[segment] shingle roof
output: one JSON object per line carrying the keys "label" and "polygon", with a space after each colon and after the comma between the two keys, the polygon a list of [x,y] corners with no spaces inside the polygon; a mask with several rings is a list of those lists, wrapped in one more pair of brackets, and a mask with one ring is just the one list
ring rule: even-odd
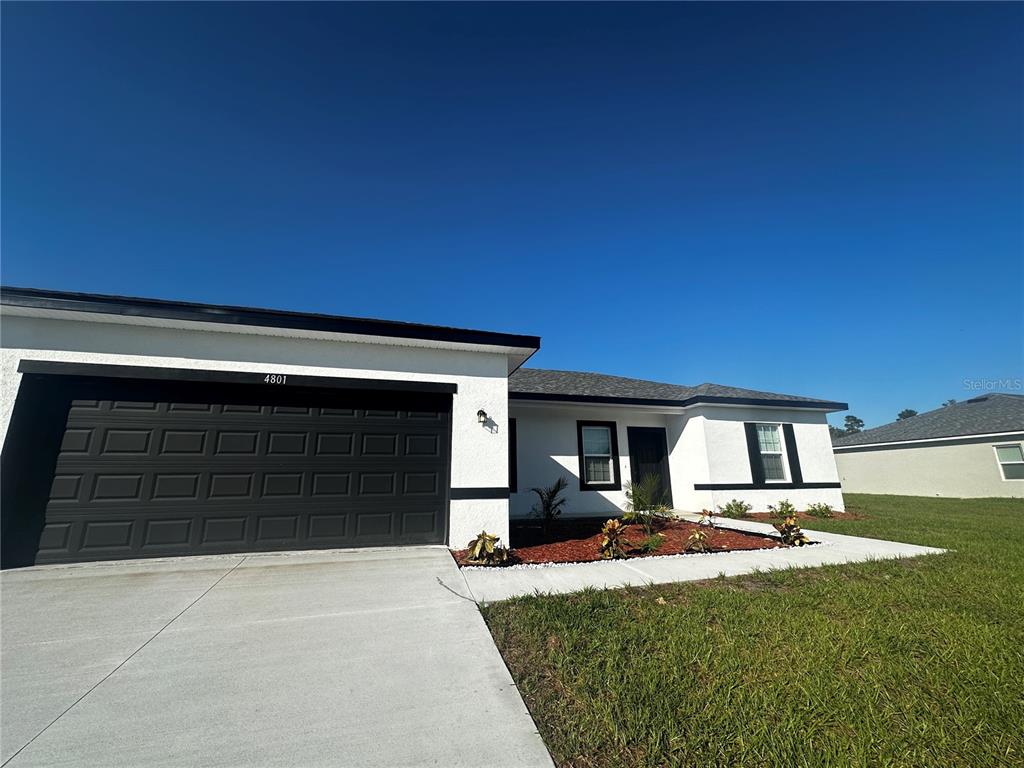
{"label": "shingle roof", "polygon": [[708,383],[692,386],[685,386],[595,373],[521,368],[509,376],[509,393],[511,399],[523,399],[591,402],[620,402],[630,404],[687,405],[699,402],[729,402],[800,407],[817,407],[832,410],[846,410],[847,404],[798,396],[759,391]]}
{"label": "shingle roof", "polygon": [[937,409],[855,434],[834,439],[833,444],[836,448],[851,446],[936,438],[1024,431],[1024,395],[993,393]]}

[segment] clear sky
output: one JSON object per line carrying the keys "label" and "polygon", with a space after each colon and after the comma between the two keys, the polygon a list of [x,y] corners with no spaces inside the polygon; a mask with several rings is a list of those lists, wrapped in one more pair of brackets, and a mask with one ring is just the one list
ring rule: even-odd
{"label": "clear sky", "polygon": [[544,340],[533,366],[595,371],[687,384],[705,381],[842,400],[871,427],[891,420],[905,406],[922,411],[976,394],[964,382],[1024,378],[1024,5],[971,3],[654,5],[42,4],[2,5],[2,278],[5,284],[337,313],[537,334]]}

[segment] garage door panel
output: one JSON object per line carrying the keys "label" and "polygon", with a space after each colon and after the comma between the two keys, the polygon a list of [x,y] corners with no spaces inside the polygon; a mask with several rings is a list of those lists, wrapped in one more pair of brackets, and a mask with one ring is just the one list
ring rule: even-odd
{"label": "garage door panel", "polygon": [[67,415],[53,449],[45,508],[40,516],[37,563],[203,553],[444,542],[446,533],[451,398],[405,393],[291,390],[55,377],[48,406]]}

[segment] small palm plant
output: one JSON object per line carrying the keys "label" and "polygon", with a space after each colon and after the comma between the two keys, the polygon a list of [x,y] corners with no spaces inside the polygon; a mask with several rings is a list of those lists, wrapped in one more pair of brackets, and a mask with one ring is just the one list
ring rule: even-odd
{"label": "small palm plant", "polygon": [[508,549],[499,545],[500,537],[482,531],[468,546],[467,561],[479,565],[493,566],[506,564],[508,560]]}
{"label": "small palm plant", "polygon": [[554,483],[546,487],[537,487],[530,489],[538,496],[538,502],[532,507],[532,514],[541,519],[543,530],[547,531],[551,524],[560,515],[567,500],[560,495],[568,486],[568,482],[564,476],[560,476]]}
{"label": "small palm plant", "polygon": [[602,529],[603,538],[600,546],[600,553],[602,558],[607,559],[617,559],[626,557],[625,546],[631,544],[625,538],[625,528],[619,520],[613,518],[608,520],[605,524]]}
{"label": "small palm plant", "polygon": [[622,518],[630,523],[636,523],[642,526],[647,536],[653,535],[656,522],[671,517],[671,509],[664,503],[666,495],[662,489],[660,478],[654,474],[645,474],[636,483],[630,482],[625,483],[626,511]]}

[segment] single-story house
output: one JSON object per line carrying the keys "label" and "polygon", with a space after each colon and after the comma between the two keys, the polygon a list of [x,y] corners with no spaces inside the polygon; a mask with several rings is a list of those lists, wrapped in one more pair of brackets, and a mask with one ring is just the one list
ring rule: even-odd
{"label": "single-story house", "polygon": [[996,497],[1024,497],[1024,395],[991,393],[853,434],[836,438],[832,444],[844,491],[850,492],[967,498]]}
{"label": "single-story house", "polygon": [[847,409],[843,403],[711,385],[688,387],[601,375],[521,368],[541,346],[538,337],[338,316],[6,287],[0,290],[1,563],[6,567],[30,564],[232,552],[441,543],[459,548],[483,528],[508,540],[510,518],[531,513],[531,487],[550,484],[559,474],[571,479],[567,515],[612,515],[622,511],[626,481],[654,472],[676,509],[701,510],[741,497],[760,510],[786,497],[800,507],[819,500],[842,510],[842,496],[825,420],[827,412]]}

